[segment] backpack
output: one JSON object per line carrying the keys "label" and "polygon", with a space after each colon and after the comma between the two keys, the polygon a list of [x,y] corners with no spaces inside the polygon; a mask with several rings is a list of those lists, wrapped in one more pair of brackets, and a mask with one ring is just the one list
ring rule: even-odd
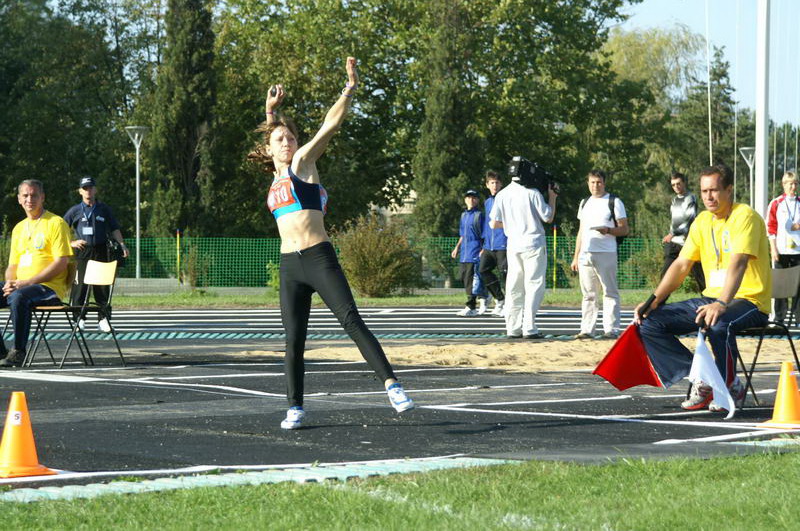
{"label": "backpack", "polygon": [[[614,224],[616,228],[618,225],[615,213],[614,203],[617,198],[614,194],[609,193],[609,207],[611,220]],[[627,236],[616,236],[617,249],[619,249],[626,237]],[[579,206],[579,213],[585,204],[591,197],[582,200]]]}

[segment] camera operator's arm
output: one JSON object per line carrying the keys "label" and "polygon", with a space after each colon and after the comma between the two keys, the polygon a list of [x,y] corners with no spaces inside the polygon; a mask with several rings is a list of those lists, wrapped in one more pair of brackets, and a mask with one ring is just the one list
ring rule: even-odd
{"label": "camera operator's arm", "polygon": [[580,254],[581,250],[582,235],[583,229],[583,224],[581,223],[576,239],[575,250],[572,262],[570,267],[572,271],[577,272],[578,270],[578,258]]}
{"label": "camera operator's arm", "polygon": [[556,201],[558,194],[558,187],[555,183],[551,183],[548,189],[548,202],[551,212],[551,216],[548,222],[552,222],[555,216],[556,205]]}

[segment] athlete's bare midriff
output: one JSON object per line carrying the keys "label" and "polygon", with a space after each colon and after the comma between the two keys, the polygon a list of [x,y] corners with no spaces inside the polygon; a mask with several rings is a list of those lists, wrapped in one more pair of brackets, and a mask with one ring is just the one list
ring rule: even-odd
{"label": "athlete's bare midriff", "polygon": [[281,238],[280,253],[290,253],[303,250],[323,242],[330,241],[324,226],[323,213],[317,210],[302,210],[285,214],[276,220]]}

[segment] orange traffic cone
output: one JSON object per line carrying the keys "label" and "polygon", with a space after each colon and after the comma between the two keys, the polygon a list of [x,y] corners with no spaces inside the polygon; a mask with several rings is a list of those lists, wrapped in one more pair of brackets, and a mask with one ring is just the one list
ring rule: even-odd
{"label": "orange traffic cone", "polygon": [[56,474],[56,472],[39,464],[29,415],[24,392],[13,392],[11,398],[0,447],[0,477],[5,478]]}
{"label": "orange traffic cone", "polygon": [[779,380],[778,389],[776,396],[772,420],[762,423],[761,426],[776,427],[784,426],[800,428],[800,391],[798,387],[797,379],[794,375],[792,362],[783,362],[781,368]]}

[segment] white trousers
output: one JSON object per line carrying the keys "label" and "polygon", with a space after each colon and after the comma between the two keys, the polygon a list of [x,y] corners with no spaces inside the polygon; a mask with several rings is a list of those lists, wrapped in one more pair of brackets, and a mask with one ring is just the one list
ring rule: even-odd
{"label": "white trousers", "polygon": [[600,252],[598,253],[582,253],[579,259],[579,274],[580,284],[583,296],[582,307],[581,333],[590,334],[594,333],[599,307],[599,293],[601,285],[603,290],[603,329],[604,333],[619,332],[620,326],[620,298],[617,283],[617,252]]}
{"label": "white trousers", "polygon": [[545,277],[547,266],[547,254],[545,246],[536,249],[519,252],[507,252],[508,269],[506,278],[505,313],[506,330],[508,335],[529,335],[538,333],[534,318],[538,312],[543,300],[545,289]]}

